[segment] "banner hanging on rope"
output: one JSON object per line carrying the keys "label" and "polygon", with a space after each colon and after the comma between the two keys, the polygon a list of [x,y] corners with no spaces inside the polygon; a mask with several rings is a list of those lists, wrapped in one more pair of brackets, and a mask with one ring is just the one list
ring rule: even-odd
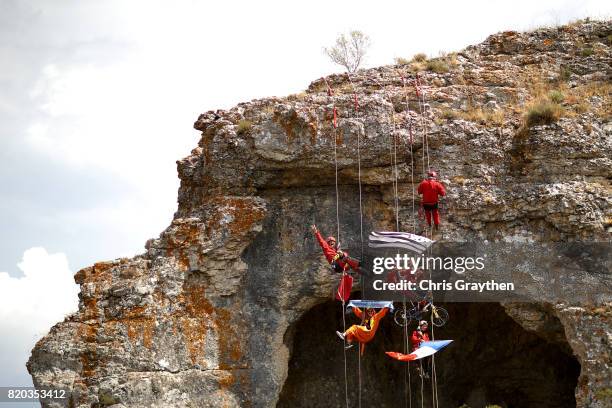
{"label": "banner hanging on rope", "polygon": [[379,232],[371,232],[369,236],[369,248],[402,248],[420,254],[426,251],[435,241],[419,235],[405,232],[392,232],[383,231]]}
{"label": "banner hanging on rope", "polygon": [[402,361],[412,361],[424,358],[430,356],[434,354],[451,343],[453,340],[440,340],[436,341],[430,341],[422,342],[419,348],[418,348],[409,354],[405,354],[397,352],[386,352],[387,355],[397,360]]}

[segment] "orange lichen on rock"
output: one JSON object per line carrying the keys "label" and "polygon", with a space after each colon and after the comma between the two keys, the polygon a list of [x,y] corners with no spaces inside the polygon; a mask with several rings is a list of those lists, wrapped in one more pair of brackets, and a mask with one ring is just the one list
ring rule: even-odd
{"label": "orange lichen on rock", "polygon": [[265,209],[256,201],[251,198],[221,196],[212,199],[210,203],[218,209],[207,221],[207,227],[214,230],[218,230],[222,228],[227,228],[232,236],[239,237],[250,231],[254,224],[262,219],[265,215]]}
{"label": "orange lichen on rock", "polygon": [[126,320],[125,322],[128,336],[130,341],[134,343],[141,339],[143,346],[150,349],[152,345],[153,333],[154,335],[155,320],[151,318],[145,318],[141,319]]}
{"label": "orange lichen on rock", "polygon": [[143,346],[147,348],[151,348],[155,327],[155,318],[149,314],[149,308],[146,306],[137,306],[123,310],[120,316],[116,318],[106,320],[105,325],[111,330],[119,323],[125,326],[128,338],[132,344],[138,343],[138,341],[142,339]]}
{"label": "orange lichen on rock", "polygon": [[113,278],[112,271],[116,264],[111,262],[99,262],[90,267],[84,268],[78,271],[74,276],[75,282],[80,285],[89,283],[94,285],[95,298],[99,298],[102,290],[100,286],[104,284],[108,285],[112,284]]}
{"label": "orange lichen on rock", "polygon": [[97,340],[97,336],[99,328],[99,324],[87,324],[83,323],[78,325],[77,335],[80,339],[86,343],[95,343]]}
{"label": "orange lichen on rock", "polygon": [[83,309],[81,312],[81,320],[84,321],[93,320],[97,320],[99,316],[98,305],[97,307],[98,300],[97,302],[97,297],[89,297],[83,298]]}
{"label": "orange lichen on rock", "polygon": [[208,316],[212,314],[214,310],[213,307],[206,298],[205,292],[205,288],[203,285],[187,284],[183,287],[184,291],[185,310],[190,317],[197,317]]}
{"label": "orange lichen on rock", "polygon": [[[229,371],[223,371],[218,373],[222,376],[218,379],[219,391],[229,391],[232,386],[236,383],[236,379],[233,372]],[[229,408],[233,406],[232,402],[226,397],[228,394],[231,395],[231,393],[224,392],[220,395],[223,395],[223,407]]]}
{"label": "orange lichen on rock", "polygon": [[97,364],[96,359],[96,354],[93,349],[90,349],[81,354],[80,359],[82,366],[82,376],[85,378],[90,378],[94,376]]}
{"label": "orange lichen on rock", "polygon": [[78,325],[77,335],[79,339],[84,342],[83,349],[79,356],[79,360],[81,364],[81,370],[80,375],[82,383],[87,386],[94,377],[101,364],[97,351],[97,342],[98,332],[100,328],[100,324],[83,324]]}
{"label": "orange lichen on rock", "polygon": [[205,345],[206,337],[210,332],[214,333],[218,343],[219,359],[219,369],[226,369],[236,368],[236,365],[244,356],[241,344],[243,336],[239,335],[236,327],[240,327],[233,320],[231,311],[225,308],[215,308],[206,297],[205,286],[198,284],[185,284],[183,291],[179,298],[184,304],[183,314],[176,314],[177,323],[181,328],[184,337],[184,341],[191,363],[205,365]]}
{"label": "orange lichen on rock", "polygon": [[314,145],[316,144],[317,134],[318,130],[318,126],[316,121],[311,121],[307,123],[311,138],[311,144]]}
{"label": "orange lichen on rock", "polygon": [[295,128],[298,124],[297,125],[298,117],[296,111],[291,111],[288,118],[285,118],[282,114],[278,112],[274,112],[273,120],[281,126],[285,132],[287,136],[287,142],[290,143],[294,139],[295,135]]}
{"label": "orange lichen on rock", "polygon": [[214,321],[219,341],[219,368],[222,369],[237,368],[236,364],[240,362],[244,355],[242,348],[241,339],[245,337],[240,335],[239,334],[236,329],[237,326],[231,322],[232,317],[231,312],[226,309],[218,308],[217,307]]}
{"label": "orange lichen on rock", "polygon": [[209,328],[211,319],[214,309],[206,297],[205,292],[205,287],[202,285],[190,284],[186,284],[183,289],[182,299],[184,303],[184,310],[185,314],[180,318],[180,322],[188,354],[193,364],[199,363],[203,365],[204,349],[206,335]]}
{"label": "orange lichen on rock", "polygon": [[97,263],[92,267],[84,268],[75,274],[75,280],[77,284],[94,283],[94,295],[89,297],[84,296],[82,301],[83,307],[81,311],[81,321],[94,321],[91,323],[82,323],[77,330],[77,336],[79,340],[84,342],[85,349],[80,354],[81,371],[80,375],[86,384],[90,378],[94,377],[99,366],[100,362],[97,357],[97,339],[100,328],[98,304],[98,300],[100,297],[101,290],[98,282],[111,280],[109,271],[113,265],[107,263]]}
{"label": "orange lichen on rock", "polygon": [[172,224],[175,228],[172,234],[167,234],[164,236],[165,240],[165,248],[167,256],[176,256],[179,266],[181,270],[189,270],[189,250],[191,247],[199,245],[199,237],[202,230],[202,223],[186,221]]}
{"label": "orange lichen on rock", "polygon": [[185,345],[192,364],[199,364],[205,366],[204,357],[204,350],[206,334],[208,330],[207,324],[209,319],[201,318],[193,318],[185,317],[181,319],[181,323],[184,340]]}

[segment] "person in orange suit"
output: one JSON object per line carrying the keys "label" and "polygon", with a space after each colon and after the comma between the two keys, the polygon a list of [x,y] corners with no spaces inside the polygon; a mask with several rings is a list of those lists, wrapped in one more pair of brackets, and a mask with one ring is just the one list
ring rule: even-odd
{"label": "person in orange suit", "polygon": [[363,325],[353,325],[343,333],[339,331],[335,332],[342,340],[346,340],[349,344],[347,348],[352,347],[354,341],[360,342],[360,351],[363,356],[365,348],[365,344],[373,340],[381,320],[388,313],[388,308],[384,308],[380,311],[377,314],[374,309],[368,308],[365,309],[365,319],[363,319],[364,313],[357,307],[352,308],[357,317],[363,320]]}

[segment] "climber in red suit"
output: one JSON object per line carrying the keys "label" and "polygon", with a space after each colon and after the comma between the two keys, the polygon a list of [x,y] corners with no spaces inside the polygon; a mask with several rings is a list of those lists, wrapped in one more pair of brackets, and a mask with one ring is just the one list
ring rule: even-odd
{"label": "climber in red suit", "polygon": [[422,181],[418,187],[418,193],[423,195],[422,201],[428,225],[431,226],[432,213],[434,224],[436,231],[439,227],[440,220],[439,218],[438,203],[439,197],[445,196],[446,192],[444,187],[440,182],[436,180],[437,176],[437,172],[429,170],[427,179]]}
{"label": "climber in red suit", "polygon": [[427,321],[423,320],[419,324],[418,330],[413,331],[411,338],[412,350],[413,351],[420,347],[421,343],[424,341],[430,341],[427,331],[428,325]]}
{"label": "climber in red suit", "polygon": [[360,273],[359,267],[360,265],[359,261],[352,258],[351,259],[348,253],[339,249],[336,240],[333,236],[329,236],[325,241],[315,225],[312,225],[311,228],[314,233],[317,240],[322,249],[327,260],[335,271],[341,273],[350,267],[353,271]]}
{"label": "climber in red suit", "polygon": [[[411,339],[410,337],[413,352],[418,348],[419,348],[422,342],[430,340],[428,333],[427,334],[428,325],[427,321],[423,320],[419,322],[419,327],[412,334]],[[431,356],[421,359],[420,363],[420,367],[417,367],[417,370],[422,377],[429,378],[429,374],[431,367]]]}

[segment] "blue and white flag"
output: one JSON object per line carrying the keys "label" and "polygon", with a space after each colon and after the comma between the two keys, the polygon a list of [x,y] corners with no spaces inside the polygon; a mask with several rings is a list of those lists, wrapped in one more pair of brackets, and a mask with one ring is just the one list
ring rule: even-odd
{"label": "blue and white flag", "polygon": [[369,236],[369,248],[403,248],[419,254],[423,253],[436,241],[434,241],[422,236],[410,233],[402,232],[396,232],[383,231],[379,232],[371,232]]}
{"label": "blue and white flag", "polygon": [[362,309],[365,308],[377,309],[388,308],[392,311],[394,310],[394,306],[392,301],[385,301],[363,300],[350,300],[347,307],[358,307]]}

